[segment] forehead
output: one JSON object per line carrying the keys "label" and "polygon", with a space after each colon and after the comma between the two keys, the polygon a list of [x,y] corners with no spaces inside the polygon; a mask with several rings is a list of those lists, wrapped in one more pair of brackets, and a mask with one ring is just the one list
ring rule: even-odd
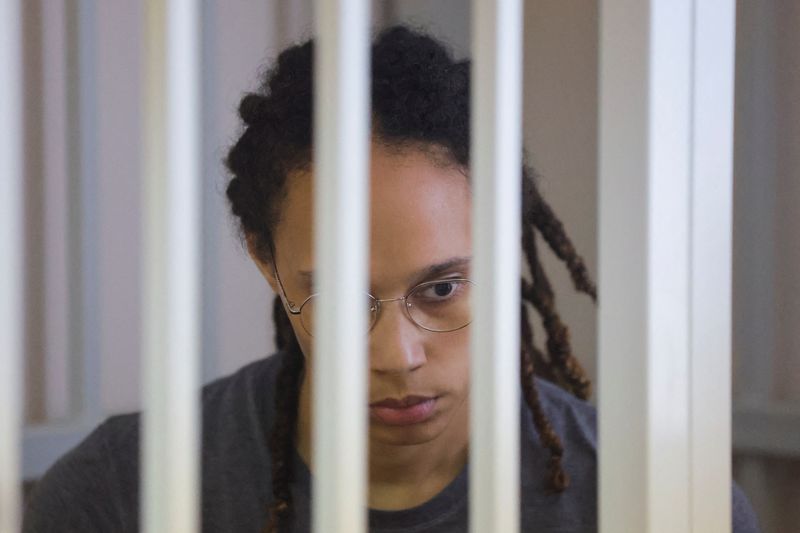
{"label": "forehead", "polygon": [[[372,286],[401,283],[410,273],[434,264],[471,254],[471,194],[466,174],[458,166],[445,164],[439,158],[417,149],[394,150],[374,143],[371,150],[370,171],[370,268]],[[310,171],[296,173],[290,177],[287,188],[287,195],[281,208],[282,216],[275,233],[277,253],[280,268],[296,271],[313,270],[313,182]]]}

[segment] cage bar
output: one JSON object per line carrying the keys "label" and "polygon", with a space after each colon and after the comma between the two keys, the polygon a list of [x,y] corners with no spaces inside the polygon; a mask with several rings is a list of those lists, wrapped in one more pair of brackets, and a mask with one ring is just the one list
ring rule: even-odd
{"label": "cage bar", "polygon": [[317,40],[315,44],[314,133],[316,291],[321,293],[320,304],[316,306],[313,378],[313,530],[320,533],[362,533],[366,526],[366,488],[367,376],[365,299],[352,296],[367,293],[368,221],[369,88],[369,63],[368,6],[365,0],[318,0],[315,5]]}
{"label": "cage bar", "polygon": [[[689,527],[689,414],[689,236],[690,151],[691,1],[669,2],[674,9],[671,15],[664,12],[666,2],[606,1],[601,7],[599,274],[600,307],[599,312],[599,475],[600,527],[602,532],[686,532]],[[666,519],[660,526],[656,518]]]}
{"label": "cage bar", "polygon": [[735,2],[731,0],[694,1],[693,99],[691,220],[692,290],[691,296],[690,399],[691,499],[692,532],[731,531],[731,416],[732,292],[733,134],[735,43]]}
{"label": "cage bar", "polygon": [[522,3],[518,0],[476,0],[473,4],[472,138],[473,230],[475,292],[471,345],[470,530],[474,533],[493,531],[512,533],[519,530],[519,425],[520,391],[519,384],[520,324],[521,158]]}
{"label": "cage bar", "polygon": [[144,274],[145,278],[144,357],[145,362],[142,503],[142,528],[149,533],[189,532],[199,530],[199,366],[201,197],[200,182],[200,86],[199,58],[200,6],[196,0],[172,0],[166,3],[153,0],[146,5],[146,29],[147,35],[145,109],[145,215]]}
{"label": "cage bar", "polygon": [[[658,532],[721,531],[730,529],[730,399],[729,378],[730,368],[730,236],[731,226],[732,2],[605,0],[601,5],[599,287],[601,298],[599,317],[599,519],[601,532]],[[711,454],[717,455],[699,470],[692,469]],[[723,27],[718,31],[708,31],[720,19]],[[721,101],[709,102],[719,93]]]}
{"label": "cage bar", "polygon": [[22,34],[21,3],[17,0],[1,0],[0,5],[0,80],[0,116],[4,117],[5,124],[0,130],[0,356],[0,533],[15,533],[19,530],[21,514],[21,461],[23,357],[23,240],[22,231],[23,181],[22,144],[23,134],[22,111]]}

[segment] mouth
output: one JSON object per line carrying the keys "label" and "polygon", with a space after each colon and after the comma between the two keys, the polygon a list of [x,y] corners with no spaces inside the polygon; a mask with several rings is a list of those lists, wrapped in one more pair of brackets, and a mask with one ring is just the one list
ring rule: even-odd
{"label": "mouth", "polygon": [[372,421],[387,425],[398,426],[405,426],[422,423],[430,418],[434,412],[438,397],[414,396],[407,396],[400,399],[395,399],[389,398],[377,402],[371,403],[369,407],[370,417]]}

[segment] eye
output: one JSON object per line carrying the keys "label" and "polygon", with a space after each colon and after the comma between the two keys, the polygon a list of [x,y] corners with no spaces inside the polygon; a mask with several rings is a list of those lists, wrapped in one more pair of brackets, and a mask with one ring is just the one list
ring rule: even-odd
{"label": "eye", "polygon": [[434,284],[432,288],[434,293],[439,297],[443,297],[447,296],[453,292],[454,288],[454,284],[450,282],[442,282]]}
{"label": "eye", "polygon": [[413,291],[412,298],[422,303],[430,304],[433,303],[441,303],[449,301],[460,296],[464,293],[467,282],[460,280],[438,280],[420,285]]}

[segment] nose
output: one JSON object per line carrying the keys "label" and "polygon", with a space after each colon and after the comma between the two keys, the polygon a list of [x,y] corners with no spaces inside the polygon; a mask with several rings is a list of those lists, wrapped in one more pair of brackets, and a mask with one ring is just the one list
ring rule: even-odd
{"label": "nose", "polygon": [[369,340],[370,366],[371,371],[382,373],[404,373],[413,371],[422,366],[426,361],[423,339],[424,332],[414,324],[407,316],[403,307],[406,305],[403,299],[388,302],[383,301],[376,321],[370,333]]}

